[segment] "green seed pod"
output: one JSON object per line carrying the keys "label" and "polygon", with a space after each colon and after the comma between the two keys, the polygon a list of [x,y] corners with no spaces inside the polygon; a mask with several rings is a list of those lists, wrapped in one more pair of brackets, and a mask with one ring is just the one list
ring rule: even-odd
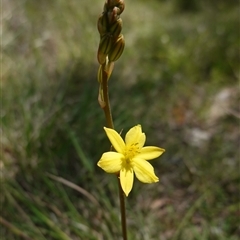
{"label": "green seed pod", "polygon": [[109,61],[114,61],[118,60],[120,56],[121,56],[124,49],[125,43],[125,41],[123,35],[121,34],[117,39],[115,43],[113,45],[108,55]]}
{"label": "green seed pod", "polygon": [[113,38],[115,38],[119,36],[122,30],[122,19],[120,18],[112,24],[109,30],[109,31]]}

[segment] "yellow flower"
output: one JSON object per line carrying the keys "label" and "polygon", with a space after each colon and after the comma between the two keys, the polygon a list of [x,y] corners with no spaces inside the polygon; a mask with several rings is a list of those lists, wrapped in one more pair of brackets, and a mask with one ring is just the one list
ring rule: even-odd
{"label": "yellow flower", "polygon": [[111,151],[109,152],[105,152],[97,164],[100,167],[105,171],[109,173],[119,173],[120,181],[123,191],[127,197],[133,186],[134,173],[141,182],[148,183],[158,182],[159,181],[158,177],[154,174],[154,169],[150,163],[146,161],[159,157],[165,150],[159,147],[149,146],[143,147],[146,140],[146,135],[142,132],[141,125],[137,125],[128,131],[125,137],[125,143],[122,138],[115,130],[109,128],[103,127],[106,133],[116,152]]}

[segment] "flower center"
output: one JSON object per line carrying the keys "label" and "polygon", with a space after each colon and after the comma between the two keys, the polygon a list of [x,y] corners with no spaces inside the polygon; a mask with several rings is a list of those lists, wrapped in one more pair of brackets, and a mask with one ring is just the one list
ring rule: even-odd
{"label": "flower center", "polygon": [[126,161],[125,163],[130,165],[131,163],[132,158],[134,158],[139,152],[139,148],[138,143],[133,143],[135,144],[132,144],[128,146],[126,146],[125,153],[125,161]]}

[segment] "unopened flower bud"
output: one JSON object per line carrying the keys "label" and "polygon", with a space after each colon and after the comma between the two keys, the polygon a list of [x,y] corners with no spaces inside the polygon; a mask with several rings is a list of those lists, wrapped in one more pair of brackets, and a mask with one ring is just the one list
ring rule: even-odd
{"label": "unopened flower bud", "polygon": [[107,15],[108,17],[108,22],[110,25],[115,22],[118,18],[117,11],[118,10],[117,7],[115,7],[111,10],[113,11],[108,11]]}
{"label": "unopened flower bud", "polygon": [[107,18],[106,14],[103,13],[98,19],[97,27],[99,32],[101,36],[107,33],[107,26],[108,28]]}
{"label": "unopened flower bud", "polygon": [[100,43],[99,45],[97,57],[98,57],[98,61],[100,64],[104,64],[106,60],[106,56],[107,56],[112,47],[112,38],[107,35],[105,35],[101,37]]}
{"label": "unopened flower bud", "polygon": [[120,18],[112,24],[109,30],[109,32],[113,38],[117,38],[120,34],[122,29],[122,19]]}
{"label": "unopened flower bud", "polygon": [[119,15],[124,11],[125,5],[124,1],[123,0],[119,0],[117,5],[116,6],[118,9],[117,14]]}
{"label": "unopened flower bud", "polygon": [[122,53],[124,49],[125,43],[125,41],[123,35],[121,34],[117,39],[112,46],[112,47],[108,55],[109,61],[114,61],[118,60]]}

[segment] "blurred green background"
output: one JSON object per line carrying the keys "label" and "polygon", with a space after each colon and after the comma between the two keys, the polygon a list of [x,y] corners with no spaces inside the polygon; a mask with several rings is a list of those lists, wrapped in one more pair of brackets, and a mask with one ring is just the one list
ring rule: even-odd
{"label": "blurred green background", "polygon": [[[127,200],[127,215],[129,239],[162,240],[237,240],[240,233],[239,222],[240,210],[239,142],[240,138],[239,125],[239,3],[234,0],[193,1],[181,0],[125,0],[126,8],[122,15],[126,45],[122,57],[117,61],[109,83],[111,103],[116,130],[126,133],[129,128],[139,123],[147,136],[147,145],[154,145],[167,149],[163,156],[152,162],[160,181],[156,184],[141,184],[136,179],[133,190]],[[37,240],[94,239],[121,239],[117,182],[114,176],[105,173],[95,165],[103,153],[109,149],[110,144],[102,129],[105,124],[104,114],[97,101],[98,90],[97,75],[98,65],[96,57],[99,39],[96,23],[104,4],[104,0],[50,0],[2,0],[1,117],[1,154],[0,158],[1,188],[0,200],[1,204],[0,231],[2,240],[32,239]]]}

